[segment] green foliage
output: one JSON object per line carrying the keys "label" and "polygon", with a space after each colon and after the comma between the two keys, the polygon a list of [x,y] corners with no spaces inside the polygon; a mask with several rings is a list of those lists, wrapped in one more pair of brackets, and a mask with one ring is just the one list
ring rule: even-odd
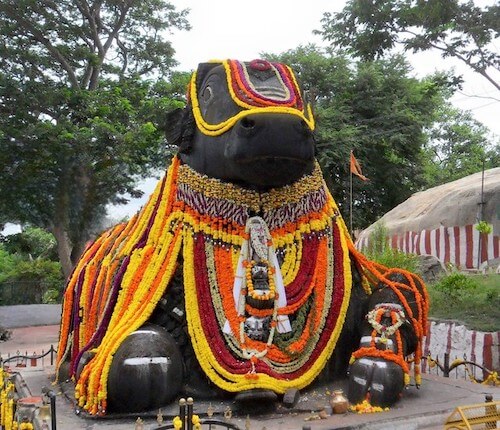
{"label": "green foliage", "polygon": [[57,260],[57,256],[56,241],[53,235],[45,230],[37,227],[28,226],[22,232],[1,238],[1,242],[3,243],[3,247],[9,254],[17,254],[25,258],[44,258],[52,260]]}
{"label": "green foliage", "polygon": [[354,177],[353,184],[354,228],[364,228],[426,185],[423,166],[425,154],[423,148],[428,138],[424,131],[434,123],[436,109],[441,106],[449,93],[450,83],[446,76],[438,75],[421,80],[411,77],[409,64],[400,56],[384,60],[353,64],[345,57],[309,45],[277,55],[265,54],[268,59],[283,61],[298,71],[299,78],[312,100],[317,122],[316,140],[318,157],[328,185],[345,216],[349,207],[349,154],[352,149],[369,181],[364,182]]}
{"label": "green foliage", "polygon": [[433,49],[438,50],[443,58],[454,57],[462,61],[470,68],[484,77],[499,90],[500,84],[493,78],[500,63],[500,58],[492,42],[498,37],[500,26],[498,16],[500,9],[498,4],[481,8],[475,5],[473,1],[461,2],[454,0],[427,1],[409,0],[378,0],[374,1],[358,0],[350,0],[340,13],[325,13],[322,19],[322,30],[315,32],[334,45],[345,49],[351,54],[367,60],[379,59],[387,52],[391,52],[396,45],[402,45],[405,50],[415,52]]}
{"label": "green foliage", "polygon": [[370,234],[368,248],[366,252],[371,255],[375,255],[384,253],[389,247],[389,239],[388,230],[386,226],[383,222],[379,221],[374,226],[372,233]]}
{"label": "green foliage", "polygon": [[473,118],[469,112],[460,111],[446,104],[436,111],[436,123],[426,131],[430,139],[424,146],[425,155],[424,160],[424,168],[426,180],[430,187],[453,181],[482,170],[483,162],[486,169],[497,167],[500,159],[500,144],[488,142],[488,129]]}
{"label": "green foliage", "polygon": [[472,329],[484,331],[500,331],[500,292],[498,288],[499,275],[471,275],[455,272],[443,278],[437,283],[433,285],[428,285],[428,289],[431,303],[429,315],[434,318],[456,320]]}
{"label": "green foliage", "polygon": [[0,304],[5,305],[36,303],[44,303],[44,298],[48,291],[52,291],[51,296],[51,302],[60,302],[64,285],[64,278],[61,271],[61,267],[60,263],[47,260],[38,259],[34,260],[29,260],[19,261],[17,265],[8,273],[0,283]]}
{"label": "green foliage", "polygon": [[453,301],[461,300],[465,299],[475,292],[478,287],[477,283],[473,279],[469,277],[464,274],[456,272],[449,275],[440,280],[434,287],[436,290],[441,292],[448,298]]}
{"label": "green foliage", "polygon": [[493,230],[493,226],[487,222],[485,221],[481,221],[475,226],[476,230],[483,234],[491,234]]}
{"label": "green foliage", "polygon": [[66,276],[93,232],[93,226],[104,216],[106,204],[126,203],[125,195],[136,197],[141,194],[137,187],[138,179],[150,175],[152,170],[166,165],[167,154],[163,134],[159,127],[165,112],[183,103],[188,74],[172,72],[174,50],[166,38],[171,28],[188,29],[187,11],[177,11],[169,2],[162,0],[146,0],[139,2],[43,2],[8,0],[0,2],[0,32],[2,39],[0,50],[0,180],[6,186],[0,187],[0,211],[3,221],[28,223],[50,230],[57,239],[59,256]]}
{"label": "green foliage", "polygon": [[368,249],[364,251],[370,259],[390,268],[400,268],[414,273],[418,273],[419,269],[418,257],[414,254],[408,254],[390,247],[388,236],[388,230],[382,222],[376,223],[373,231],[370,235]]}
{"label": "green foliage", "polygon": [[12,254],[5,250],[4,246],[0,244],[0,283],[7,279],[10,275],[15,269],[18,263],[22,259],[18,256]]}
{"label": "green foliage", "polygon": [[61,270],[61,266],[57,259],[55,251],[55,239],[50,233],[35,227],[27,227],[20,233],[2,238],[0,245],[0,304],[55,303],[60,302],[64,285],[64,278]]}

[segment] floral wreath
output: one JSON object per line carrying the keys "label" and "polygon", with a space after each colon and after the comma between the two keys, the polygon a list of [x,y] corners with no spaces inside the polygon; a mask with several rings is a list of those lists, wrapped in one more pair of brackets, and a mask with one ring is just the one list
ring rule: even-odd
{"label": "floral wreath", "polygon": [[[374,309],[368,312],[366,319],[377,333],[381,335],[382,339],[384,339],[394,335],[401,325],[406,321],[404,311],[400,305],[389,303],[381,303],[376,305]],[[380,323],[383,317],[391,318],[392,324],[388,326]]]}

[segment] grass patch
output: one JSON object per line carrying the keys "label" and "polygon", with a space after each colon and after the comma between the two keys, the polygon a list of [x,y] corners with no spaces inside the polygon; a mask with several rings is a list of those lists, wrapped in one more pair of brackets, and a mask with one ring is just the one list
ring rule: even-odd
{"label": "grass patch", "polygon": [[[431,302],[428,316],[438,319],[454,320],[471,329],[490,332],[500,330],[500,275],[496,274],[480,275],[466,274],[458,272],[453,272],[431,285],[427,285]],[[371,259],[388,267],[398,267],[419,274],[419,260],[416,255],[408,254],[389,247],[388,231],[384,224],[379,222],[371,233],[368,248],[363,251]]]}
{"label": "grass patch", "polygon": [[433,285],[427,285],[431,302],[429,314],[433,318],[454,320],[463,324],[470,329],[482,331],[500,331],[500,275],[473,275],[458,273],[452,273]]}

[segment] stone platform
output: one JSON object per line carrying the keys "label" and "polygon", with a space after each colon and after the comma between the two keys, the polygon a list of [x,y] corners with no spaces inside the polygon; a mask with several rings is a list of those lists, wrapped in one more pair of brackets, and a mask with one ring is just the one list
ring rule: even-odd
{"label": "stone platform", "polygon": [[[301,430],[309,426],[311,430],[350,429],[442,429],[446,419],[456,406],[483,403],[487,394],[492,395],[494,400],[500,399],[500,388],[475,384],[468,381],[446,378],[424,374],[422,388],[409,387],[400,402],[388,411],[374,414],[357,414],[350,412],[339,415],[331,415],[331,409],[328,402],[329,394],[333,389],[342,388],[345,381],[303,391],[299,401],[293,409],[287,409],[279,405],[273,412],[265,413],[261,411],[238,411],[235,403],[231,401],[215,402],[195,401],[194,412],[204,418],[210,405],[214,410],[214,418],[224,420],[224,413],[229,406],[232,412],[231,423],[235,424],[242,430],[248,427],[253,430]],[[57,394],[57,430],[86,429],[133,430],[137,416],[113,416],[105,418],[86,417],[85,414],[76,414],[72,398],[72,389],[71,382],[53,387],[54,369],[46,360],[43,366],[40,364],[35,367],[16,367],[14,362],[9,369],[25,384],[30,396],[41,396],[43,386],[53,389]],[[12,340],[0,343],[0,353],[3,358],[18,351],[48,350],[51,345],[57,346],[58,325],[12,328]],[[151,413],[142,415],[145,430],[152,430],[157,428],[156,416],[157,410]],[[178,413],[178,406],[172,405],[161,410],[165,423]]]}

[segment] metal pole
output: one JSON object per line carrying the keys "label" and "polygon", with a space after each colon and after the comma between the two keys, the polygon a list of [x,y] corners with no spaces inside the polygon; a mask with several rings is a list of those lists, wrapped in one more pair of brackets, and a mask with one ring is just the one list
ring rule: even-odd
{"label": "metal pole", "polygon": [[[484,187],[485,165],[485,159],[483,159],[482,162],[482,173],[481,190],[480,201],[479,222],[483,221],[484,219]],[[477,266],[478,270],[479,270],[481,262],[482,244],[482,234],[483,233],[479,232],[478,249],[478,253]]]}
{"label": "metal pole", "polygon": [[449,370],[450,372],[449,365],[449,353],[445,353],[444,356],[443,377],[449,377]]}
{"label": "metal pole", "polygon": [[186,430],[186,400],[183,398],[182,397],[179,401],[179,416],[182,422],[182,430]]}
{"label": "metal pole", "polygon": [[42,393],[46,395],[50,399],[51,417],[51,430],[56,430],[57,425],[56,424],[56,396],[55,392],[44,386],[43,388],[42,386]]}
{"label": "metal pole", "polygon": [[193,398],[189,397],[188,399],[187,397],[187,420],[186,418],[187,424],[187,430],[193,430]]}

